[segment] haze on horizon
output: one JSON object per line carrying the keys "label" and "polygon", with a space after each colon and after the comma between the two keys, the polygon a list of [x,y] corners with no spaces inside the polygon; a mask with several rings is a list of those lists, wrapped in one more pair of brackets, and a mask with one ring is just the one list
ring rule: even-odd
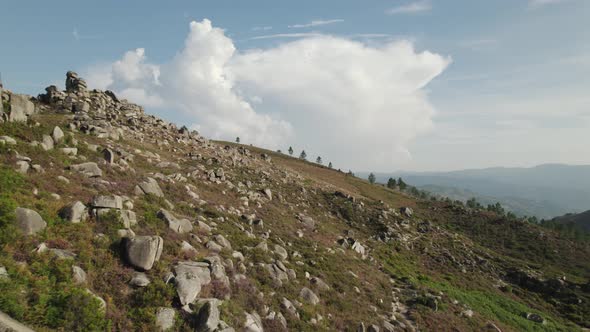
{"label": "haze on horizon", "polygon": [[[63,88],[62,73],[73,69],[87,79],[91,88],[109,89],[146,107],[147,111],[177,123],[193,127],[208,137],[233,141],[238,135],[243,143],[286,151],[292,145],[297,155],[304,148],[311,161],[318,155],[338,168],[365,171],[424,170],[439,171],[500,166],[525,167],[549,163],[590,164],[590,93],[590,34],[586,25],[590,18],[590,0],[530,0],[485,2],[420,0],[371,2],[371,7],[360,1],[300,1],[276,7],[270,1],[198,3],[166,3],[151,1],[133,1],[123,4],[114,0],[77,7],[66,3],[39,3],[27,0],[2,4],[6,15],[0,23],[0,31],[5,31],[0,66],[7,89],[35,95],[51,83]],[[31,18],[25,25],[18,21],[22,16]]]}

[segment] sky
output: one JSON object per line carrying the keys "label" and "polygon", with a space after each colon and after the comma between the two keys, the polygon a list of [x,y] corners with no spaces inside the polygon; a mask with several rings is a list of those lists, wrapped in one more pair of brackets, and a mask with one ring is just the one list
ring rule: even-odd
{"label": "sky", "polygon": [[286,151],[291,145],[297,154],[304,148],[309,160],[321,156],[324,163],[332,162],[337,169],[360,171],[440,171],[501,166],[524,167],[547,163],[590,164],[590,0],[415,0],[365,1],[339,0],[307,1],[158,1],[44,2],[23,0],[2,2],[0,65],[4,86],[15,92],[39,95],[51,83],[63,88],[66,70],[75,70],[87,80],[90,88],[108,89],[145,107],[147,112],[192,128],[213,139],[233,140],[239,136],[242,143]]}

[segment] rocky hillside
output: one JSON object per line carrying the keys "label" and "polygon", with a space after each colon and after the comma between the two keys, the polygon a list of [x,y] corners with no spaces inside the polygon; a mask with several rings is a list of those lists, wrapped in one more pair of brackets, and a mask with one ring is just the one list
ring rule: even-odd
{"label": "rocky hillside", "polygon": [[[0,309],[3,313],[37,331],[491,331],[575,331],[590,327],[590,246],[586,243],[564,238],[550,230],[446,202],[421,200],[325,167],[250,146],[210,141],[196,133],[144,113],[141,107],[122,100],[109,91],[88,90],[83,80],[69,71],[64,92],[51,85],[37,99],[3,90],[0,134]],[[0,328],[14,323],[0,313]]]}

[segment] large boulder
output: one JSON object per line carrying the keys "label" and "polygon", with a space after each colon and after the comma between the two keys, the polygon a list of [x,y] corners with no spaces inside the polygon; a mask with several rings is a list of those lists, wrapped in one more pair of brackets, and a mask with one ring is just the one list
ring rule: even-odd
{"label": "large boulder", "polygon": [[181,305],[185,306],[192,303],[200,292],[202,286],[209,284],[211,280],[209,264],[200,262],[185,261],[181,262],[174,266],[175,282]]}
{"label": "large boulder", "polygon": [[163,239],[158,236],[138,236],[131,238],[123,238],[123,245],[125,252],[125,256],[128,262],[136,269],[145,271],[150,270],[155,262],[159,260],[163,249]]}
{"label": "large boulder", "polygon": [[42,218],[36,211],[20,207],[15,210],[16,218],[16,223],[19,229],[26,235],[32,235],[37,233],[41,231],[46,228],[47,224]]}
{"label": "large boulder", "polygon": [[249,332],[263,332],[263,326],[261,318],[256,312],[252,312],[254,313],[245,313],[246,319],[244,325],[244,331]]}
{"label": "large boulder", "polygon": [[300,292],[299,296],[306,302],[310,304],[315,305],[319,303],[320,301],[319,297],[311,290],[307,287],[303,287]]}
{"label": "large boulder", "polygon": [[102,171],[95,162],[87,162],[82,164],[72,165],[68,168],[70,169],[79,172],[85,176],[88,177],[101,177],[102,175]]}
{"label": "large boulder", "polygon": [[160,307],[156,313],[156,325],[160,331],[167,331],[171,330],[174,326],[175,322],[175,317],[176,313],[174,309],[172,308]]}
{"label": "large boulder", "polygon": [[91,202],[91,206],[96,209],[119,209],[119,210],[123,208],[123,201],[121,197],[117,195],[113,195],[111,196],[95,196]]}
{"label": "large boulder", "polygon": [[59,144],[63,139],[65,135],[59,126],[55,126],[52,133],[52,138],[55,144]]}
{"label": "large boulder", "polygon": [[216,299],[213,299],[206,301],[199,311],[197,320],[197,324],[196,331],[201,332],[212,332],[217,331],[218,326],[220,322],[220,312],[218,307],[220,303],[220,301]]}
{"label": "large boulder", "polygon": [[30,97],[26,95],[12,94],[10,98],[10,113],[8,119],[11,122],[23,122],[27,121],[28,116],[34,114],[35,110],[35,106],[33,102],[31,102]]}
{"label": "large boulder", "polygon": [[168,211],[164,209],[162,209],[158,212],[157,216],[161,219],[165,221],[170,229],[178,233],[184,233],[191,232],[193,228],[192,224],[189,220],[185,219],[178,219]]}
{"label": "large boulder", "polygon": [[164,197],[164,193],[163,192],[159,186],[157,181],[155,179],[151,178],[147,178],[146,180],[138,184],[138,186],[136,189],[136,193],[139,194],[150,194],[154,195],[158,197]]}
{"label": "large boulder", "polygon": [[88,210],[84,204],[80,201],[76,201],[62,208],[59,213],[60,217],[67,221],[71,223],[78,223],[87,219],[88,215]]}

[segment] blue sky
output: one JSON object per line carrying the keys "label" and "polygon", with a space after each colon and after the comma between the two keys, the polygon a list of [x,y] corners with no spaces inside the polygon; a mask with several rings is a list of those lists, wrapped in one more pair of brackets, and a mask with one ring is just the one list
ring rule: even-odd
{"label": "blue sky", "polygon": [[[331,152],[339,167],[368,170],[446,170],[488,166],[529,166],[547,162],[590,163],[587,145],[590,142],[590,0],[499,0],[499,1],[12,1],[4,3],[0,31],[5,31],[0,52],[0,69],[5,85],[12,90],[36,95],[48,84],[62,83],[67,69],[85,73],[120,60],[126,51],[145,48],[145,60],[164,71],[184,49],[191,21],[200,22],[207,17],[213,26],[224,30],[224,37],[230,39],[236,54],[245,54],[253,50],[263,50],[257,55],[271,63],[282,47],[291,45],[290,55],[320,44],[321,52],[331,52],[333,49],[322,46],[327,43],[312,40],[316,35],[337,37],[339,43],[349,39],[367,48],[369,52],[357,51],[348,61],[356,62],[355,57],[371,56],[372,49],[380,50],[385,44],[406,41],[412,44],[421,66],[428,72],[427,86],[413,86],[419,96],[413,99],[413,106],[426,101],[432,106],[432,113],[410,106],[391,115],[369,110],[368,116],[380,117],[391,122],[391,129],[401,134],[373,136],[342,122],[342,128],[359,136],[359,148],[351,138],[346,149],[337,149],[337,138],[321,139],[321,135],[306,139],[311,131],[318,131],[317,125],[309,125],[309,118],[330,121],[314,112],[319,103],[297,116],[295,110],[318,100],[295,104],[280,85],[289,84],[287,77],[276,81],[272,90],[257,86],[254,60],[242,57],[227,60],[232,63],[232,90],[240,90],[237,95],[250,103],[255,114],[268,115],[292,134],[276,138],[269,129],[265,139],[307,149],[309,155],[321,155],[329,161]],[[166,97],[148,110],[176,122],[191,124],[206,123],[218,115],[193,114],[168,104]],[[375,161],[358,163],[354,154],[369,150],[376,155],[389,148],[392,152]],[[447,65],[437,61],[437,66],[420,62],[418,54],[427,51],[449,60]],[[373,95],[362,89],[358,98],[385,98],[388,90],[375,89]],[[225,139],[235,132],[243,133],[235,128],[210,133]],[[194,105],[218,105],[216,101],[189,99]],[[380,63],[384,68],[406,65],[395,60]],[[129,82],[111,82],[111,87],[129,88]],[[337,43],[333,45],[340,53],[349,48],[346,44]],[[394,119],[409,117],[402,128]],[[410,114],[424,111],[426,115],[412,118]],[[374,103],[359,104],[359,108],[368,107]],[[365,83],[379,85],[382,81],[369,81]],[[343,61],[343,68],[350,67],[350,62]],[[404,53],[384,53],[385,57]],[[152,85],[148,92],[157,94]],[[264,102],[255,101],[262,94]],[[346,86],[339,87],[346,94]]]}

